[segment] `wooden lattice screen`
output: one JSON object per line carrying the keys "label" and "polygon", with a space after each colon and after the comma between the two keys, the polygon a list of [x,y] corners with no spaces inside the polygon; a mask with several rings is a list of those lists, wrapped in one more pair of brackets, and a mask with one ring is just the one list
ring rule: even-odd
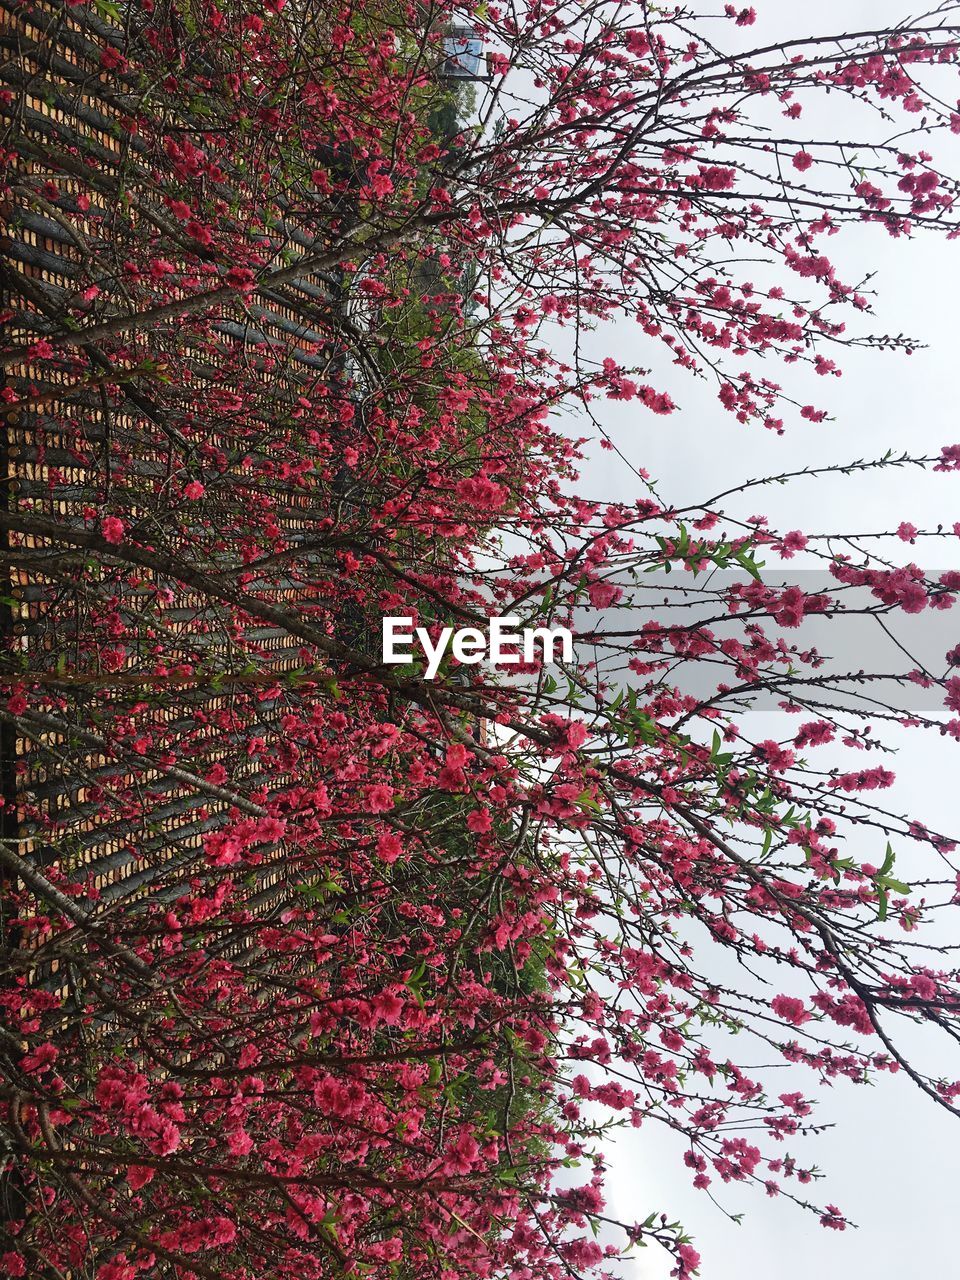
{"label": "wooden lattice screen", "polygon": [[[6,210],[2,307],[9,314],[4,329],[7,345],[26,346],[45,330],[77,277],[85,252],[111,252],[93,218],[104,207],[70,205],[90,162],[100,175],[124,168],[126,182],[137,169],[137,142],[120,128],[128,90],[100,65],[100,48],[123,34],[85,8],[53,3],[21,4],[0,0],[0,34],[5,52],[0,81],[10,92],[5,106],[6,144],[17,152],[25,197]],[[103,899],[143,893],[172,857],[189,867],[205,834],[222,822],[229,806],[206,797],[200,813],[190,789],[157,769],[138,767],[135,782],[145,798],[140,811],[106,823],[90,790],[117,778],[117,763],[91,741],[84,742],[54,729],[32,731],[29,739],[5,722],[2,739],[6,835],[19,839],[21,852],[41,865],[55,858],[75,879],[87,874]],[[0,443],[6,502],[59,520],[78,521],[93,492],[88,467],[78,456],[77,439],[94,448],[107,432],[104,403],[96,388],[68,387],[45,363],[35,367],[25,360],[6,370],[6,386],[17,403],[32,394],[35,403],[8,410]],[[239,320],[226,316],[218,324],[225,343],[268,343],[315,380],[335,363],[321,331],[303,315],[335,306],[338,280],[316,277],[281,287]],[[14,566],[7,571],[0,616],[10,649],[29,670],[55,674],[63,634],[74,636],[84,624],[79,605],[59,592],[54,576]],[[127,484],[148,486],[165,471],[167,442],[132,384],[122,406],[110,408],[109,431],[137,460]],[[193,757],[213,765],[232,744],[215,719],[230,703],[230,691],[194,690],[167,700],[166,716],[191,728]],[[164,610],[164,624],[174,635],[179,628],[195,645],[206,630],[210,646],[218,645],[218,620],[208,600],[177,585]],[[297,666],[297,640],[267,625],[246,637],[260,647],[259,660],[278,672]],[[57,208],[31,197],[48,177],[58,185]],[[249,789],[281,784],[287,779],[260,777],[253,757],[245,781]],[[302,583],[274,588],[274,598],[289,602],[304,596]],[[285,227],[286,238],[307,249],[313,243],[308,229]],[[263,872],[264,903],[282,873],[276,869]],[[300,527],[295,497],[286,516],[291,532]],[[125,231],[136,234],[136,211],[131,207]],[[26,546],[44,546],[43,538],[26,537]],[[54,468],[59,478],[55,493],[49,481]],[[208,727],[197,730],[198,708]],[[69,220],[56,216],[66,206]],[[202,361],[195,370],[202,385]]]}

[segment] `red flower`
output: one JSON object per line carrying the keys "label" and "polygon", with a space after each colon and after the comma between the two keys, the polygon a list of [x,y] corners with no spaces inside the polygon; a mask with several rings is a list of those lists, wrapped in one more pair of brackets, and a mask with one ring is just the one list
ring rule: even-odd
{"label": "red flower", "polygon": [[113,545],[118,545],[123,542],[125,534],[125,526],[122,520],[113,516],[108,516],[103,519],[101,523],[101,529],[104,539],[109,543]]}
{"label": "red flower", "polygon": [[128,64],[124,56],[111,46],[108,46],[101,50],[100,59],[101,64],[105,69],[122,71],[126,70]]}
{"label": "red flower", "polygon": [[478,809],[471,812],[467,818],[467,825],[468,829],[478,834],[482,834],[490,830],[492,825],[492,820],[489,811],[482,809]]}
{"label": "red flower", "polygon": [[21,1068],[28,1073],[41,1075],[52,1069],[54,1063],[58,1056],[58,1050],[52,1043],[46,1042],[24,1056],[20,1063]]}
{"label": "red flower", "polygon": [[392,808],[394,804],[394,794],[392,788],[382,784],[378,784],[369,789],[366,796],[366,802],[368,811],[373,814],[383,812]]}
{"label": "red flower", "polygon": [[[227,272],[225,278],[227,284],[244,292],[253,292],[256,286],[256,277],[254,271],[250,268],[233,266]],[[209,243],[208,239],[203,243]]]}
{"label": "red flower", "polygon": [[384,863],[393,864],[399,858],[403,851],[403,846],[399,837],[393,833],[380,835],[377,842],[377,854]]}
{"label": "red flower", "polygon": [[201,245],[206,247],[212,244],[213,240],[213,236],[209,229],[195,219],[191,219],[187,224],[187,233]]}
{"label": "red flower", "polygon": [[803,1000],[785,995],[778,995],[771,1001],[771,1009],[777,1017],[795,1026],[799,1026],[811,1019],[812,1015],[806,1010]]}

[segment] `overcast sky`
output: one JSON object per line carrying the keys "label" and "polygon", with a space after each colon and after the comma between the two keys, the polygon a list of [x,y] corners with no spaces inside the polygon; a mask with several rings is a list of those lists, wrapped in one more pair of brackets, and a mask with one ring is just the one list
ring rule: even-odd
{"label": "overcast sky", "polygon": [[[696,1238],[707,1280],[884,1280],[960,1274],[953,1224],[960,1181],[960,1124],[915,1091],[905,1079],[885,1078],[877,1088],[837,1087],[825,1097],[818,1118],[838,1126],[800,1149],[830,1175],[814,1198],[839,1204],[860,1228],[838,1235],[786,1203],[741,1191],[722,1198],[727,1209],[747,1212],[742,1227],[731,1223],[702,1194],[693,1190],[678,1147],[659,1126],[630,1133],[609,1151],[608,1190],[616,1216],[639,1221],[656,1208],[684,1221]],[[737,424],[707,389],[655,365],[651,381],[670,389],[682,410],[666,421],[628,404],[604,403],[604,424],[630,461],[660,481],[663,495],[677,502],[697,501],[748,477],[885,453],[886,449],[933,452],[959,439],[956,302],[960,296],[960,244],[941,240],[893,241],[876,227],[835,238],[829,247],[847,280],[874,269],[879,295],[875,331],[908,332],[930,346],[911,356],[853,351],[843,357],[844,378],[819,380],[808,398],[832,411],[835,422],[794,424],[785,437]],[[895,471],[869,478],[808,481],[756,493],[740,513],[765,512],[780,529],[802,528],[811,532],[891,528],[904,519],[927,528],[960,520],[959,477]],[[897,786],[892,807],[912,812],[933,827],[956,834],[960,743],[925,741],[904,731],[898,735]],[[765,0],[756,0],[760,18],[748,35],[759,46],[777,37],[869,28],[902,18],[908,10],[896,0]],[[614,455],[595,448],[584,468],[580,492],[609,499],[638,497],[638,481]],[[630,364],[652,364],[658,353],[633,324],[605,330],[596,351]],[[640,1253],[633,1280],[662,1280],[670,1269],[649,1250]],[[960,541],[929,554],[929,568],[960,568]],[[793,389],[806,375],[787,369],[784,380]],[[767,729],[776,737],[775,713],[766,713]],[[960,641],[959,610],[953,640]]]}

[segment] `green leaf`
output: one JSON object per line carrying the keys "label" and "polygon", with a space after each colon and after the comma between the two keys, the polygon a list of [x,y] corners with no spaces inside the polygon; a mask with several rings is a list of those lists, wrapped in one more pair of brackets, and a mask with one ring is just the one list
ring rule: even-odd
{"label": "green leaf", "polygon": [[888,876],[878,876],[876,882],[885,889],[891,890],[896,893],[903,895],[908,895],[911,891],[911,886],[902,881],[893,878]]}
{"label": "green leaf", "polygon": [[110,0],[94,0],[94,6],[101,18],[109,19],[119,24],[123,23],[120,11],[117,5]]}
{"label": "green leaf", "polygon": [[736,558],[737,562],[747,571],[754,580],[760,581],[761,577],[760,570],[763,566],[763,562],[757,562],[749,552],[745,549],[740,549],[737,553]]}
{"label": "green leaf", "polygon": [[878,873],[882,877],[887,875],[893,868],[895,861],[895,854],[889,841],[886,846],[885,860]]}

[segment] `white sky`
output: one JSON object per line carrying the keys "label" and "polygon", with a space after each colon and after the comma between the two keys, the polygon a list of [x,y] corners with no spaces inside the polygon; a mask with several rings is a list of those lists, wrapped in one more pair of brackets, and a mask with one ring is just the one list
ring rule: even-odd
{"label": "white sky", "polygon": [[[840,1235],[788,1204],[736,1189],[720,1198],[729,1210],[747,1212],[741,1228],[728,1221],[703,1194],[693,1190],[678,1147],[660,1126],[629,1133],[609,1151],[608,1193],[615,1216],[637,1221],[656,1208],[686,1223],[704,1260],[702,1274],[710,1280],[903,1280],[903,1276],[960,1276],[953,1226],[960,1176],[960,1124],[915,1091],[905,1079],[886,1077],[876,1089],[839,1085],[825,1097],[817,1118],[838,1127],[796,1149],[829,1174],[810,1198],[837,1203],[861,1228]],[[887,449],[932,452],[958,440],[955,307],[960,296],[960,245],[939,240],[895,241],[877,227],[833,238],[828,248],[846,280],[876,269],[879,294],[874,331],[906,332],[931,346],[911,356],[854,351],[843,356],[843,379],[817,379],[798,370],[782,370],[785,386],[809,385],[809,399],[834,413],[835,422],[794,424],[784,437],[738,424],[719,405],[714,392],[655,364],[650,381],[671,391],[682,410],[666,420],[633,405],[604,402],[603,422],[625,455],[659,481],[662,495],[679,502],[700,500],[739,480],[803,466],[882,455]],[[905,519],[925,529],[960,519],[958,476],[893,471],[867,478],[808,481],[755,492],[740,512],[764,511],[780,529],[801,528],[812,532],[890,528]],[[935,828],[956,834],[960,821],[955,802],[960,744],[925,741],[903,732],[894,806],[914,813]],[[756,0],[760,21],[746,33],[757,46],[775,37],[861,29],[903,18],[906,0],[788,0]],[[592,449],[579,488],[585,495],[633,499],[639,483],[612,453]],[[647,366],[657,359],[656,347],[626,323],[598,334],[596,353]],[[960,541],[935,551],[930,543],[907,552],[930,568],[959,567]],[[663,1280],[670,1268],[650,1250],[639,1253],[633,1280]],[[953,639],[960,642],[960,610]]]}

